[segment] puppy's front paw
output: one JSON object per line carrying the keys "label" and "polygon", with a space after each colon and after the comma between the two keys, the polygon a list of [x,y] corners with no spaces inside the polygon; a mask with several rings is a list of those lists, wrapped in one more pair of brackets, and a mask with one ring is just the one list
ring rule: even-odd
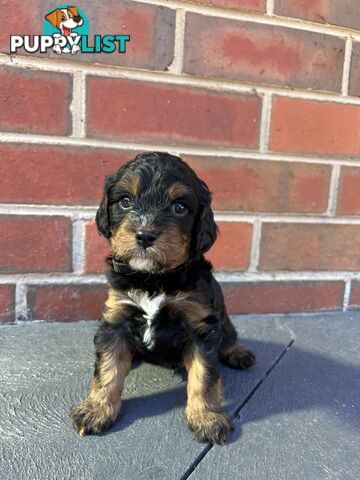
{"label": "puppy's front paw", "polygon": [[72,408],[70,414],[70,418],[72,418],[75,431],[81,436],[84,436],[90,434],[94,434],[99,435],[109,429],[116,419],[120,409],[120,405],[117,409],[112,405],[103,405],[97,404],[88,399],[77,405]]}
{"label": "puppy's front paw", "polygon": [[221,413],[204,410],[196,412],[187,413],[187,419],[189,427],[193,434],[195,440],[199,442],[208,442],[215,444],[223,445],[226,441],[229,434],[234,428],[231,420],[225,413]]}
{"label": "puppy's front paw", "polygon": [[57,54],[59,55],[63,52],[61,52],[61,48],[60,45],[56,45],[53,47],[53,51]]}
{"label": "puppy's front paw", "polygon": [[80,52],[80,46],[78,45],[73,45],[71,49],[71,54],[73,54],[73,55],[77,53],[79,50]]}

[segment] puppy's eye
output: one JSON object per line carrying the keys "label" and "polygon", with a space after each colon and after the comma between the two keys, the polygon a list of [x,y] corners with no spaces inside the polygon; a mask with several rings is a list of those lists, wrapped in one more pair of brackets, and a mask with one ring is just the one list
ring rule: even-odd
{"label": "puppy's eye", "polygon": [[129,196],[123,196],[119,201],[120,206],[125,210],[129,209],[131,206],[131,200]]}
{"label": "puppy's eye", "polygon": [[184,216],[188,211],[188,207],[182,202],[177,202],[175,203],[174,203],[172,208],[175,215],[180,216]]}
{"label": "puppy's eye", "polygon": [[66,20],[66,17],[63,15],[62,14],[61,20],[64,21]]}

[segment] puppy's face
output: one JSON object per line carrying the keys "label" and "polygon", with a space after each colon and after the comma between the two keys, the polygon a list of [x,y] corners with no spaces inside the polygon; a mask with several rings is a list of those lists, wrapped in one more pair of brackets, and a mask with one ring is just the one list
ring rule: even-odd
{"label": "puppy's face", "polygon": [[173,269],[187,261],[193,256],[200,255],[208,250],[215,241],[217,231],[210,206],[211,198],[208,188],[180,158],[162,153],[146,153],[140,155],[106,179],[104,197],[97,214],[98,230],[110,240],[112,256],[127,263],[134,270],[149,272],[159,272]]}
{"label": "puppy's face", "polygon": [[77,11],[76,7],[68,7],[68,9],[61,9],[61,12],[59,16],[60,18],[60,24],[69,29],[73,29],[81,25],[82,25],[83,21],[79,15]]}

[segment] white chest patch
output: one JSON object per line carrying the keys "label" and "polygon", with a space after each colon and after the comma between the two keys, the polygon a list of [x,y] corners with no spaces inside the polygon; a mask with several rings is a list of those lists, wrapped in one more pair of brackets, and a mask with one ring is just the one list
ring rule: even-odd
{"label": "white chest patch", "polygon": [[154,318],[159,311],[163,304],[167,296],[163,293],[158,295],[154,295],[150,297],[148,292],[140,290],[132,290],[127,293],[129,297],[134,304],[140,308],[145,312],[144,317],[147,323],[145,331],[143,335],[143,341],[147,348],[151,350],[155,346],[153,335],[152,322]]}
{"label": "white chest patch", "polygon": [[130,259],[129,264],[129,265],[132,269],[141,271],[150,272],[155,269],[155,262],[150,258],[134,257]]}

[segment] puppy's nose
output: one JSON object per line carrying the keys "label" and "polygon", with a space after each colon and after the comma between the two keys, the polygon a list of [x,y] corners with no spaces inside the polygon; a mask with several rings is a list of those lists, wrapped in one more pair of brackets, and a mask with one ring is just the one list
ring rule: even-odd
{"label": "puppy's nose", "polygon": [[76,23],[79,23],[81,20],[81,16],[74,16],[73,19]]}
{"label": "puppy's nose", "polygon": [[154,243],[158,236],[158,234],[152,231],[146,230],[140,230],[136,233],[135,237],[138,243],[139,244],[145,248],[149,247],[150,246]]}

